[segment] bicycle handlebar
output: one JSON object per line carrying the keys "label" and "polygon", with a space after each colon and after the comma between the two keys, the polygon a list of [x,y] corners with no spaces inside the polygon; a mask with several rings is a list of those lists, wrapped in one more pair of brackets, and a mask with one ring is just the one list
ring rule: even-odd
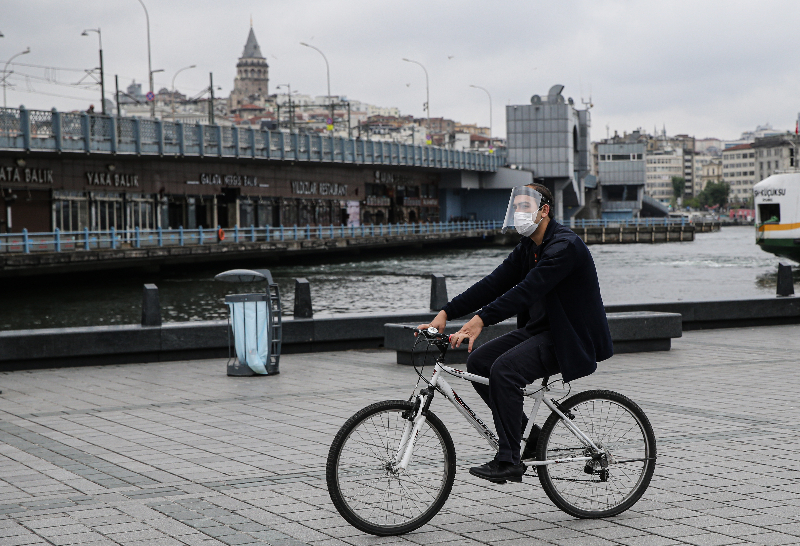
{"label": "bicycle handlebar", "polygon": [[412,330],[421,335],[427,340],[434,340],[449,341],[451,335],[440,333],[436,331],[432,332],[429,330],[434,330],[432,327],[428,329],[420,329],[415,327],[409,326],[403,326],[404,329],[408,329]]}

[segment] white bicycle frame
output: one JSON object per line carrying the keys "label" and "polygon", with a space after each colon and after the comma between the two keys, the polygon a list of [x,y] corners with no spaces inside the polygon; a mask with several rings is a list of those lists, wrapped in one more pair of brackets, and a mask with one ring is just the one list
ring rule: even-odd
{"label": "white bicycle frame", "polygon": [[[434,366],[434,372],[429,385],[444,395],[466,419],[484,438],[495,451],[499,449],[499,442],[497,437],[457,394],[443,377],[445,373],[473,382],[489,385],[489,379],[444,365],[438,359]],[[561,411],[551,397],[565,396],[567,392],[561,389],[552,389],[544,384],[539,389],[522,388],[523,395],[534,398],[534,405],[530,413],[527,425],[522,437],[521,453],[524,449],[526,440],[534,424],[534,420],[542,402],[552,411],[559,415],[567,429],[582,443],[595,454],[605,453]],[[410,462],[417,436],[426,419],[426,414],[434,393],[426,393],[424,388],[417,396],[416,414],[406,422],[395,458],[395,468],[405,470]],[[593,460],[593,457],[583,456],[537,461],[525,461],[534,466]]]}

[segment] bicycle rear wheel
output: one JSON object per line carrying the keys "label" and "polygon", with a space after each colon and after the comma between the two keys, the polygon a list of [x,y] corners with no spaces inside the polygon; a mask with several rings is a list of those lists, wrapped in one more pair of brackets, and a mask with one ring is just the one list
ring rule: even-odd
{"label": "bicycle rear wheel", "polygon": [[[604,460],[580,461],[540,466],[538,472],[541,484],[548,497],[563,511],[578,518],[598,518],[618,515],[634,505],[647,489],[654,471],[656,458],[655,436],[648,419],[639,406],[621,394],[603,389],[576,394],[560,404],[561,411],[608,456]],[[565,426],[564,421],[553,412],[546,421],[539,436],[537,446],[537,459],[541,461],[574,457],[592,456],[591,451]]]}
{"label": "bicycle rear wheel", "polygon": [[369,406],[359,411],[345,423],[336,436],[330,448],[326,468],[327,485],[334,505],[343,518],[359,530],[381,536],[404,534],[422,526],[438,513],[449,495],[455,478],[455,449],[451,438],[443,423],[430,411],[416,439],[412,458],[406,470],[397,473],[392,467],[407,420],[401,415],[413,407],[411,403],[404,401],[384,401]]}

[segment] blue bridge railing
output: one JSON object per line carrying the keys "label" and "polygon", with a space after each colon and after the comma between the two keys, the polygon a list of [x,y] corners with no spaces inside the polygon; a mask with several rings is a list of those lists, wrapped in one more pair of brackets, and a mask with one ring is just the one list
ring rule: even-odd
{"label": "blue bridge railing", "polygon": [[387,224],[352,226],[295,226],[231,228],[227,229],[213,228],[183,229],[125,230],[91,231],[87,228],[82,231],[70,232],[57,230],[53,232],[31,233],[24,230],[20,233],[0,234],[0,253],[61,252],[106,249],[138,248],[197,245],[251,243],[277,241],[294,241],[377,237],[399,237],[409,235],[439,234],[480,230],[500,230],[503,222],[493,221],[465,221],[460,222],[425,223],[421,224]]}
{"label": "blue bridge railing", "polygon": [[0,108],[0,149],[29,151],[78,152],[86,153],[213,157],[225,157],[392,166],[413,166],[445,169],[493,172],[506,164],[505,155],[476,151],[459,151],[431,146],[412,145],[365,139],[349,139],[318,134],[257,130],[252,128],[186,123],[128,117],[114,117],[83,113],[31,110],[20,108]]}

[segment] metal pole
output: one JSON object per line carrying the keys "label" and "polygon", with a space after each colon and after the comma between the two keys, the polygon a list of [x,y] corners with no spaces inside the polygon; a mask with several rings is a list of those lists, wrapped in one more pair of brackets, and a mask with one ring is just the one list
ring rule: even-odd
{"label": "metal pole", "polygon": [[432,137],[430,120],[429,99],[429,80],[428,73],[424,65],[417,61],[412,60],[405,58],[401,60],[408,62],[416,64],[422,67],[425,73],[426,81],[426,100],[425,107],[427,115],[427,126],[428,134],[426,140],[426,144],[432,144]]}
{"label": "metal pole", "polygon": [[119,98],[119,96],[118,75],[115,75],[115,86],[116,92],[115,96],[117,113],[117,117],[121,117],[121,112]]}
{"label": "metal pole", "polygon": [[12,60],[18,56],[30,53],[30,46],[23,51],[12,56],[5,64],[3,72],[3,109],[7,108],[6,99],[6,88],[8,87],[7,76],[8,78],[8,73],[7,69]]}
{"label": "metal pole", "polygon": [[470,87],[479,89],[485,92],[489,99],[489,103],[490,107],[489,116],[490,141],[489,146],[490,150],[493,149],[492,138],[492,101],[491,96],[488,90],[482,87],[474,85],[470,85]]}
{"label": "metal pole", "polygon": [[210,84],[210,91],[209,114],[209,124],[214,125],[214,96],[213,77],[213,73],[209,72]]}
{"label": "metal pole", "polygon": [[99,44],[100,75],[101,97],[101,110],[103,115],[107,115],[105,104],[104,79],[103,56],[102,40],[101,33],[101,28],[95,29],[87,29],[82,32],[82,36],[88,36],[90,32],[95,32],[98,34]]}
{"label": "metal pole", "polygon": [[[149,15],[146,7],[142,0],[138,0],[142,6],[145,12],[146,17],[147,31],[148,66],[149,84],[149,89],[150,93],[154,93],[153,76],[151,60],[150,26],[149,19]],[[155,100],[151,101],[151,118],[155,118]]]}

